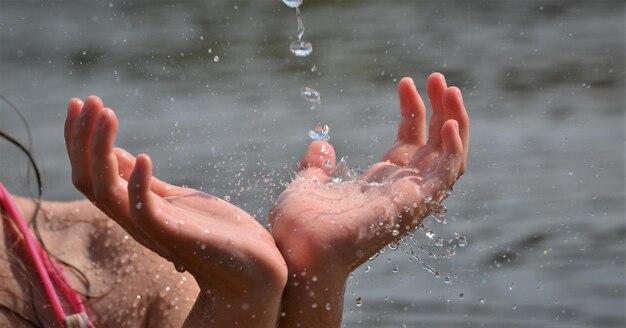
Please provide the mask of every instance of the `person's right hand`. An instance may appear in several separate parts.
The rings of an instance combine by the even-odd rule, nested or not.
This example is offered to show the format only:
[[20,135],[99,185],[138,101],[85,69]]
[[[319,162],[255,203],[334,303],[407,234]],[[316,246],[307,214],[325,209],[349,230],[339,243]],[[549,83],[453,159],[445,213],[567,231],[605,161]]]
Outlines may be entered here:
[[[458,87],[447,87],[443,75],[436,73],[428,78],[428,92],[433,110],[426,142],[426,108],[411,79],[404,78],[398,85],[402,118],[395,143],[380,162],[373,165],[362,175],[355,180],[336,183],[329,181],[335,164],[335,151],[329,143],[317,141],[310,144],[303,158],[298,176],[279,197],[270,213],[271,231],[289,267],[289,280],[285,293],[290,300],[284,300],[287,316],[281,321],[288,325],[315,326],[306,324],[312,318],[328,317],[327,326],[333,326],[341,315],[341,301],[343,297],[343,285],[349,273],[386,245],[419,226],[423,219],[440,205],[465,169],[469,138],[469,120]],[[321,304],[328,304],[328,308],[322,308]]]
[[139,155],[136,159],[127,152],[114,146],[118,123],[115,113],[110,108],[105,108],[99,97],[91,96],[83,103],[77,99],[72,99],[69,104],[65,130],[65,139],[72,169],[72,180],[77,189],[139,242],[173,263],[180,270],[187,270],[195,277],[201,289],[226,306],[229,299],[238,303],[233,309],[239,311],[243,305],[248,311],[249,316],[242,316],[237,320],[243,325],[256,312],[256,319],[252,321],[252,326],[259,325],[265,315],[277,316],[280,297],[286,280],[286,265],[271,236],[264,227],[245,211],[223,200],[193,189],[173,186],[152,177],[152,164],[148,155]]

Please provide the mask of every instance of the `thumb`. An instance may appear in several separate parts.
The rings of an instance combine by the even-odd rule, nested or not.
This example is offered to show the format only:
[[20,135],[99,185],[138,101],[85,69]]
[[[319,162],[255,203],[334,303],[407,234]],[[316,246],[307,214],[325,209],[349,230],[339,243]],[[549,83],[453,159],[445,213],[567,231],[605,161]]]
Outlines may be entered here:
[[327,182],[335,167],[336,163],[336,158],[335,151],[332,145],[324,141],[313,141],[307,148],[304,154],[301,162],[299,175],[308,180],[316,179],[320,182],[324,183]]

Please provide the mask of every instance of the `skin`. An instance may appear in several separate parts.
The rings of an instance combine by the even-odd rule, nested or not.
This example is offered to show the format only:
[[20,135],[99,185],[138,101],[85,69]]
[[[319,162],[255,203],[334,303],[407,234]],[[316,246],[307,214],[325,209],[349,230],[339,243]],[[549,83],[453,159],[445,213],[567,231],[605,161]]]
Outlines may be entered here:
[[249,214],[228,202],[193,189],[173,186],[153,178],[151,159],[146,155],[139,155],[136,159],[123,151],[113,149],[118,123],[113,111],[105,107],[99,98],[91,96],[83,104],[75,98],[70,102],[65,129],[65,138],[72,169],[72,179],[76,187],[101,210],[114,220],[138,242],[173,263],[179,271],[186,270],[194,277],[200,288],[197,300],[185,322],[185,326],[196,327],[208,324],[218,327],[234,326],[245,327],[274,327],[279,311],[281,295],[286,279],[286,266],[270,234]]
[[[345,284],[348,274],[384,246],[416,227],[444,199],[465,169],[469,136],[469,121],[458,88],[448,88],[442,75],[435,72],[428,79],[428,93],[433,110],[426,139],[425,107],[411,79],[405,78],[398,84],[402,117],[396,143],[381,160],[352,182],[330,183],[330,175],[336,163],[334,149],[329,143],[317,141],[310,144],[304,155],[298,176],[279,197],[269,215],[271,234],[250,215],[228,202],[192,189],[173,186],[153,177],[151,159],[146,155],[133,156],[114,145],[118,122],[113,111],[105,107],[98,97],[70,101],[65,129],[65,139],[72,169],[72,181],[88,200],[69,203],[45,202],[39,222],[50,223],[42,225],[42,238],[54,255],[78,267],[93,282],[90,291],[107,291],[101,297],[85,300],[97,326],[128,327],[178,327],[336,327],[340,325]],[[6,233],[11,227],[4,221],[0,235],[6,239],[0,246],[0,274],[0,303],[6,307],[0,311],[0,326],[24,326],[27,321],[42,322],[44,326],[53,326],[53,318],[36,277],[21,258],[19,244]],[[31,201],[18,197],[18,205],[27,218],[35,210]],[[68,273],[72,286],[85,287],[77,274]]]
[[398,83],[402,118],[398,131],[396,144],[389,149],[382,159],[354,181],[335,183],[328,181],[336,159],[332,145],[320,141],[312,143],[305,152],[299,175],[278,198],[269,216],[273,236],[289,268],[289,279],[283,294],[283,311],[279,327],[338,327],[341,321],[345,284],[349,274],[383,247],[419,225],[447,196],[453,185],[465,170],[469,137],[469,120],[458,87],[447,87],[443,75],[434,72],[428,79],[427,88],[433,112],[430,122],[427,140],[425,106],[411,79],[405,78]]
[[[84,273],[90,283],[89,289],[80,275],[66,267],[64,271],[71,284],[79,293],[93,295],[88,299],[82,296],[96,327],[180,327],[193,305],[200,289],[190,274],[177,272],[169,262],[136,242],[122,229],[90,202],[84,200],[72,202],[44,202],[37,218],[37,223],[44,243],[55,257],[74,266]],[[0,227],[0,303],[4,306],[0,312],[0,327],[30,327],[34,324],[41,327],[58,327],[35,270],[15,238],[13,227],[4,218]],[[30,221],[35,208],[33,201],[27,198],[13,197],[26,220]]]

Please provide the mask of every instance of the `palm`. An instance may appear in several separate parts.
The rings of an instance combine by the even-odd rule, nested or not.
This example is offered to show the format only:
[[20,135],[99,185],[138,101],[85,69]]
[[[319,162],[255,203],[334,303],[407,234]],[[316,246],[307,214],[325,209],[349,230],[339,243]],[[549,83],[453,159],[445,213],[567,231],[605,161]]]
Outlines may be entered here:
[[[146,224],[142,224],[139,238],[143,233],[150,239],[144,245],[158,252],[159,249],[166,248],[167,254],[162,254],[181,269],[186,269],[196,276],[211,271],[211,279],[226,282],[232,279],[232,269],[239,271],[244,263],[251,259],[262,262],[271,261],[271,255],[277,256],[275,246],[272,237],[256,220],[243,210],[219,198],[188,188],[176,188],[177,190],[164,197],[160,197],[154,194],[151,199],[143,198],[147,203],[140,206],[135,205],[135,217],[142,217]],[[253,281],[260,282],[259,277],[241,277],[237,283]],[[258,275],[254,270],[241,270],[241,274]],[[223,249],[232,249],[234,252],[224,252]],[[164,244],[158,241],[169,241]]]
[[[303,162],[304,169],[299,176],[278,199],[270,215],[273,234],[280,248],[288,248],[294,253],[299,249],[292,240],[304,240],[310,242],[305,247],[321,252],[328,250],[328,256],[335,256],[351,270],[372,255],[379,249],[409,230],[416,228],[427,215],[446,197],[447,193],[464,169],[467,150],[467,115],[459,98],[455,98],[455,89],[446,89],[444,78],[434,75],[429,80],[429,93],[434,112],[431,119],[428,143],[425,142],[425,108],[411,81],[403,80],[399,87],[403,118],[398,133],[398,141],[386,154],[381,162],[375,164],[353,182],[328,183],[328,169],[319,162],[334,162],[334,152],[329,144],[313,143],[308,149]],[[459,131],[453,123],[448,120],[458,121]],[[444,96],[449,99],[444,102]]]

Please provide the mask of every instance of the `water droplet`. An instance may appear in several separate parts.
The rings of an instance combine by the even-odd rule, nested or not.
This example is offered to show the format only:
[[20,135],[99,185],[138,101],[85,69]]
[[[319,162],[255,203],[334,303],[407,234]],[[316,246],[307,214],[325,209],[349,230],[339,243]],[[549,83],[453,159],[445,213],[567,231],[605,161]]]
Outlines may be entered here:
[[325,309],[328,311],[332,310],[330,309],[332,308],[330,303],[326,303],[325,305]]
[[392,271],[393,273],[397,273],[399,270],[398,266],[394,264],[392,264]]
[[457,233],[454,233],[454,235],[458,242],[458,246],[461,247],[465,247],[467,245],[467,241],[466,237]]
[[294,41],[290,44],[289,49],[295,56],[300,57],[305,57],[311,54],[313,50],[312,44],[308,42],[304,41]]
[[364,272],[369,272],[371,269],[372,268],[368,265],[367,265],[364,270]]
[[445,243],[445,242],[444,238],[440,237],[438,237],[438,236],[434,238],[434,242],[435,246],[439,247],[443,247]]
[[509,290],[513,290],[513,289],[515,285],[516,284],[512,283],[511,284],[508,288]]
[[444,277],[444,283],[449,284],[453,283],[452,282],[450,277],[449,276],[445,276],[447,277]]
[[426,237],[430,238],[428,239],[432,239],[437,236],[435,234],[432,230],[429,230],[425,232]]
[[391,242],[388,246],[390,250],[397,250],[399,246],[399,244],[398,243],[394,241],[395,242]]
[[231,198],[229,195],[225,195],[224,198],[225,201],[230,202]]
[[480,298],[479,301],[480,304],[485,304],[485,299],[484,298]]
[[215,55],[217,56],[214,56],[213,61],[215,62],[219,62],[220,59],[219,56]]
[[311,110],[315,109],[316,105],[321,103],[321,97],[320,93],[316,90],[312,88],[308,87],[302,87],[300,91],[300,93],[301,97],[308,101],[311,105]]
[[361,307],[363,303],[362,297],[358,296],[355,300],[355,303],[357,307]]
[[140,202],[138,202],[135,206],[135,208],[139,210],[140,209],[142,208],[143,204]]
[[397,236],[399,235],[399,231],[396,229],[395,228],[392,232],[392,236]]
[[463,299],[464,297],[464,293],[460,293],[459,296],[460,299]]
[[175,264],[175,268],[178,272],[182,273],[186,271],[185,267],[181,264]]
[[370,259],[367,260],[372,261],[379,256],[380,252],[376,252],[375,254],[368,258]]
[[[328,133],[329,133],[329,129],[328,125],[319,126],[319,125],[314,128],[314,130],[309,130],[308,136],[313,140],[329,141],[330,137]],[[328,153],[327,149],[325,153]]]
[[301,0],[282,0],[284,4],[291,8],[297,8],[304,2]]

